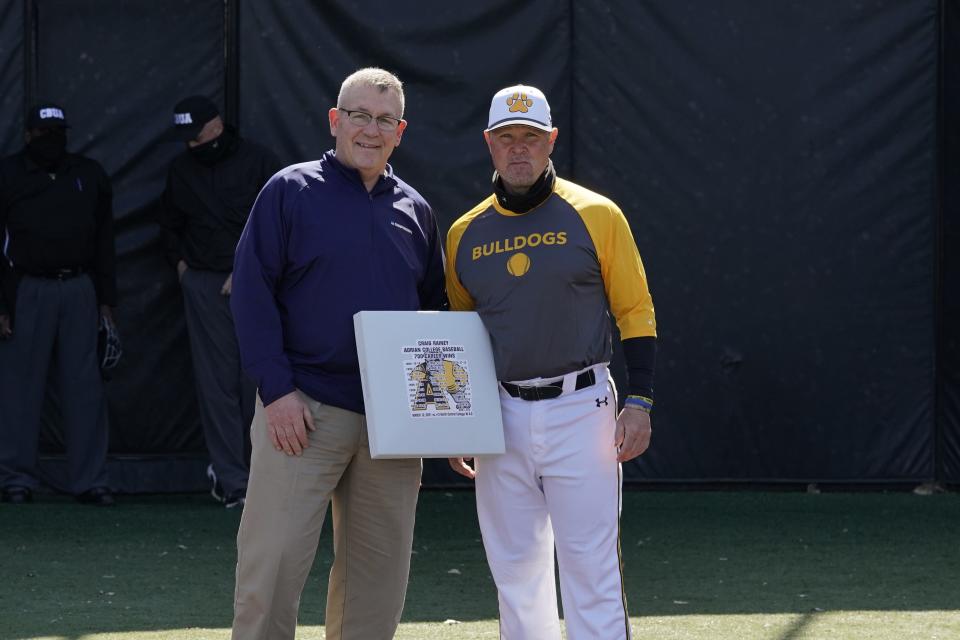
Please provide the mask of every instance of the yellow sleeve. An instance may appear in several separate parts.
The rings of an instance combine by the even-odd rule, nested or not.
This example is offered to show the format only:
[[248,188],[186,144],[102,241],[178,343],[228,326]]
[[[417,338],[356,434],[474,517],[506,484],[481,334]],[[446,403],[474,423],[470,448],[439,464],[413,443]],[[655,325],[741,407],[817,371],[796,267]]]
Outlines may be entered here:
[[640,337],[656,337],[656,324],[654,308],[647,281],[644,267],[628,222],[622,212],[614,205],[611,215],[605,245],[597,247],[608,301],[621,333],[621,339]]
[[470,218],[466,215],[457,220],[451,227],[447,234],[446,253],[448,262],[446,272],[446,288],[451,311],[469,311],[475,309],[475,303],[473,299],[463,286],[457,274],[456,259],[460,241],[469,223]]
[[622,339],[641,337],[656,337],[656,324],[654,308],[642,262],[627,219],[616,204],[604,197],[565,181],[556,189],[580,214],[592,239],[597,252],[606,294],[611,311],[617,322]]

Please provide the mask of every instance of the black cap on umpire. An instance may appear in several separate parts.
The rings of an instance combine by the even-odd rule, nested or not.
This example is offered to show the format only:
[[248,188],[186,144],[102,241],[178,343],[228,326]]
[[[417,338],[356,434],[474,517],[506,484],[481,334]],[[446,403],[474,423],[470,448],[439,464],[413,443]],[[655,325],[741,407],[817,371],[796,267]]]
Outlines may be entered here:
[[29,131],[35,129],[47,129],[56,127],[69,128],[64,110],[58,105],[51,103],[41,103],[31,106],[27,113],[25,124],[25,129]]
[[195,139],[199,133],[208,122],[221,114],[214,103],[206,97],[197,95],[188,97],[177,103],[174,108],[173,127],[163,139],[186,142]]

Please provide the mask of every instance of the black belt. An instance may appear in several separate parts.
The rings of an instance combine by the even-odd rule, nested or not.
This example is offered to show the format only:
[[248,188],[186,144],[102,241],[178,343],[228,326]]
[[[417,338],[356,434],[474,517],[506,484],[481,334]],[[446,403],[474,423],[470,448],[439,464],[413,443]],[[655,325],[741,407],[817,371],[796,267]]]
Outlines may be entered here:
[[[538,386],[522,386],[507,382],[499,382],[510,396],[529,401],[534,401],[557,398],[563,393],[562,379],[554,383]],[[579,390],[594,385],[596,381],[596,377],[592,368],[578,375],[576,379],[575,390]]]
[[47,279],[64,280],[79,276],[86,272],[82,267],[70,267],[68,268],[62,268],[47,270],[40,270],[34,271],[23,270],[24,274],[34,277]]

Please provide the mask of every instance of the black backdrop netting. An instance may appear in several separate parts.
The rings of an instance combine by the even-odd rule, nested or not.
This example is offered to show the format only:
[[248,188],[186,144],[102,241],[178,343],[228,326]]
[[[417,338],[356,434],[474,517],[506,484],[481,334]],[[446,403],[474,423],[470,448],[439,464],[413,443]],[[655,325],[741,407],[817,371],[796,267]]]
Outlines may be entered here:
[[[656,446],[630,470],[645,477],[846,479],[911,478],[933,475],[933,202],[935,169],[936,3],[767,3],[762,6],[743,0],[707,10],[698,2],[603,3],[609,8],[580,6],[576,16],[575,127],[575,173],[582,182],[613,195],[628,211],[653,284],[661,341],[657,378],[658,405]],[[601,59],[620,59],[618,66],[599,65]]]
[[[654,448],[624,470],[627,479],[697,479],[902,480],[934,476],[935,210],[938,4],[934,0],[757,4],[743,0],[708,6],[687,0],[550,2],[420,3],[406,13],[392,3],[282,1],[239,4],[239,69],[225,68],[223,2],[126,3],[38,0],[39,94],[63,103],[74,122],[71,148],[101,160],[114,179],[125,359],[110,387],[113,453],[194,453],[203,451],[181,305],[172,269],[162,259],[152,208],[174,148],[157,144],[176,100],[192,93],[206,93],[222,104],[225,73],[239,73],[239,123],[244,134],[272,148],[288,163],[315,158],[332,145],[326,116],[345,74],[363,65],[393,69],[406,82],[409,128],[392,161],[398,173],[430,199],[444,227],[489,192],[490,162],[481,136],[491,93],[517,81],[541,86],[550,98],[560,135],[554,158],[559,172],[615,199],[628,216],[649,273],[661,332]],[[6,119],[5,152],[19,145],[18,87],[22,87],[20,9],[0,10],[0,74],[0,87],[10,87],[0,107]],[[959,476],[960,429],[955,406],[944,418],[946,459]],[[55,411],[49,411],[44,430],[45,451],[60,449]],[[429,464],[425,480],[451,480],[440,462]]]
[[950,0],[945,4],[946,12],[944,55],[942,61],[944,130],[943,134],[943,200],[941,204],[943,213],[943,243],[941,250],[943,261],[941,288],[943,303],[941,321],[941,344],[939,368],[942,394],[938,419],[942,432],[941,444],[943,477],[950,482],[960,483],[960,124],[956,114],[960,113],[960,75],[957,70],[960,59],[960,0]]
[[24,17],[22,4],[15,2],[0,3],[0,149],[10,150],[15,148],[23,142],[23,35]]

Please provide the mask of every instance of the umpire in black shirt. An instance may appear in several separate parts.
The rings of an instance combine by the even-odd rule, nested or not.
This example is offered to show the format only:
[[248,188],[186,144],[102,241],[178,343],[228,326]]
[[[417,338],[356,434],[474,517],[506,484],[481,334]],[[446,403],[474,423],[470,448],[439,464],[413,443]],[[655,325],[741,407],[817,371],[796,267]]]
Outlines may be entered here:
[[114,504],[107,482],[106,459],[108,440],[107,408],[97,358],[97,333],[101,316],[112,322],[111,308],[117,302],[111,184],[102,166],[94,160],[66,152],[68,122],[62,109],[52,103],[33,106],[26,117],[25,149],[0,161],[0,326],[0,485],[3,502],[28,503],[36,486],[35,471],[45,387],[51,363],[55,369],[51,378],[58,383],[69,473],[68,490],[83,502],[101,505]]
[[234,128],[224,123],[215,105],[202,95],[184,99],[174,107],[174,126],[169,137],[186,142],[186,150],[172,161],[161,202],[160,223],[164,230],[168,259],[176,267],[183,293],[187,325],[205,440],[212,463],[207,473],[214,482],[213,495],[231,508],[244,505],[249,469],[249,427],[253,412],[255,385],[243,374],[229,302],[235,249],[257,195],[264,184],[281,166],[279,160],[264,148],[240,137]]

